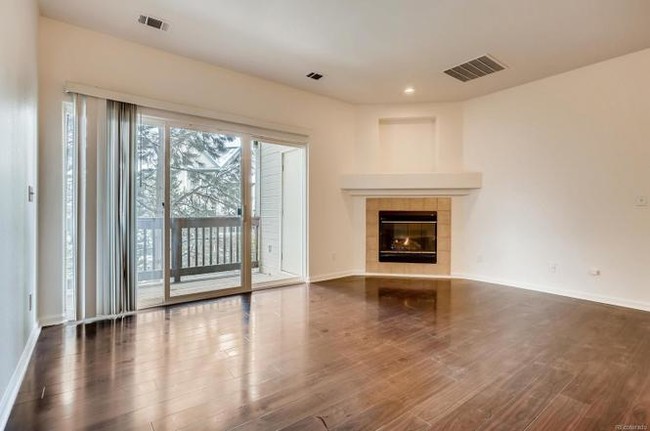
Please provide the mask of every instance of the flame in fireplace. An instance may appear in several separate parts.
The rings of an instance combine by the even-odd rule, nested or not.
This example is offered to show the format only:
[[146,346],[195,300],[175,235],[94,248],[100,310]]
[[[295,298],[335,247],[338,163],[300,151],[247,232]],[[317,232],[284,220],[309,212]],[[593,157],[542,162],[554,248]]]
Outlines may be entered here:
[[407,237],[404,242],[403,244],[404,246],[408,246],[410,241],[410,237]]

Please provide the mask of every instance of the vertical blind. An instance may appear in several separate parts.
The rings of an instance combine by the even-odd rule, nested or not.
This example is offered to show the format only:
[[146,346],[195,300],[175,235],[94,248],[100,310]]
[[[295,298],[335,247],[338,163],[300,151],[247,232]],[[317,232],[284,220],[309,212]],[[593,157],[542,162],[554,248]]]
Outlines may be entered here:
[[135,187],[133,176],[136,143],[137,105],[77,94],[73,94],[75,107],[78,184],[77,188],[76,249],[76,319],[80,320],[103,316],[113,316],[136,311],[136,293],[134,245],[135,213]]
[[101,228],[106,230],[108,257],[102,264],[107,265],[107,275],[104,286],[108,299],[103,308],[104,313],[111,315],[134,311],[136,307],[135,231],[135,179],[134,170],[136,141],[137,105],[114,101],[107,101],[106,114],[107,123],[106,183],[106,202],[105,225]]

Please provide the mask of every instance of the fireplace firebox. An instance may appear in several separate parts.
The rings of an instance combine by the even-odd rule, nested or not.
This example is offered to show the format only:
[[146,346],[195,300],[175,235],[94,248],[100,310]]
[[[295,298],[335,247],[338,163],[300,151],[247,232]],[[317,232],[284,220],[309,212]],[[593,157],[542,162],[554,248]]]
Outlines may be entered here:
[[437,263],[437,212],[433,211],[379,211],[379,262],[419,263],[432,264]]

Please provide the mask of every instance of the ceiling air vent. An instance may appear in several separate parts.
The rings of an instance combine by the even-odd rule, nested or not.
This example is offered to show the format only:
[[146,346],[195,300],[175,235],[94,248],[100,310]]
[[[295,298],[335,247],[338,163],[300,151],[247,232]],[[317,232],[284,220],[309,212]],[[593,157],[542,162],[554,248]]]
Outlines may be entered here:
[[159,30],[167,31],[169,27],[169,24],[159,19],[144,15],[139,15],[138,22],[142,24],[153,28]]
[[463,82],[465,82],[485,76],[505,69],[505,66],[501,64],[496,60],[488,55],[485,55],[454,67],[444,71],[444,73],[449,75]]
[[305,76],[314,80],[320,80],[324,75],[320,73],[314,72],[312,72],[308,74]]

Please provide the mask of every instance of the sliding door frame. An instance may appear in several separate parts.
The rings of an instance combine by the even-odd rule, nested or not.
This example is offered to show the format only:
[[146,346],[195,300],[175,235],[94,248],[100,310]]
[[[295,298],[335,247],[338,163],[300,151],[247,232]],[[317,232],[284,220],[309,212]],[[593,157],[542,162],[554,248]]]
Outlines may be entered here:
[[297,284],[308,282],[309,278],[309,194],[310,187],[309,174],[309,143],[300,143],[270,138],[253,136],[251,143],[251,150],[254,141],[260,144],[270,144],[291,147],[301,150],[302,174],[302,222],[302,260],[301,264],[302,272],[300,276],[274,281],[261,282],[256,285],[251,285],[253,291],[260,290],[269,289],[282,286]]
[[[183,115],[141,107],[140,114],[144,117],[150,118],[162,123],[164,136],[163,155],[164,164],[163,169],[164,206],[163,239],[163,272],[164,302],[160,305],[166,305],[252,292],[251,231],[252,225],[251,190],[251,157],[253,137],[249,134],[238,131],[231,131],[215,125],[209,119],[193,118]],[[240,173],[241,200],[240,204],[242,209],[241,222],[242,235],[240,239],[242,254],[240,270],[240,285],[236,287],[213,290],[190,294],[171,295],[170,245],[171,207],[170,185],[171,155],[171,128],[183,128],[231,136],[239,138],[241,145]]]

